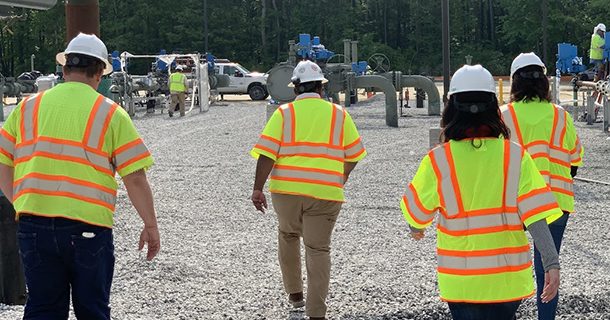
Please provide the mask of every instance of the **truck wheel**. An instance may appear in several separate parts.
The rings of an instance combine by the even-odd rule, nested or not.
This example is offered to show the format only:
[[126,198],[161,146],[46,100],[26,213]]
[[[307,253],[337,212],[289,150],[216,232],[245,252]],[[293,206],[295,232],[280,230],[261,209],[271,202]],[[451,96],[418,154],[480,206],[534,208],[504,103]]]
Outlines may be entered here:
[[265,99],[266,92],[264,88],[262,86],[258,85],[255,85],[251,87],[248,92],[251,99],[254,100],[261,100]]

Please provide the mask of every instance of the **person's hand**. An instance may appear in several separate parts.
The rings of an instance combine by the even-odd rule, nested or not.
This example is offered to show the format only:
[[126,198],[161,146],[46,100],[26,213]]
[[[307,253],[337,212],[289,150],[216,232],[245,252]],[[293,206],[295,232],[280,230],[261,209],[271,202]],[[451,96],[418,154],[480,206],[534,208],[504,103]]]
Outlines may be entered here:
[[253,204],[256,208],[258,210],[264,213],[266,208],[268,208],[265,194],[260,190],[253,190],[253,192],[251,198]]
[[553,299],[556,295],[560,284],[560,276],[559,269],[549,269],[545,274],[545,284],[541,296],[541,300],[543,303],[547,303]]
[[142,250],[146,242],[147,246],[147,260],[150,261],[157,255],[160,249],[160,238],[159,231],[157,226],[147,227],[145,226],[140,235],[138,250]]
[[417,241],[418,241],[424,238],[425,234],[424,235],[424,230],[420,230],[422,231],[416,233],[412,232],[410,232],[410,236]]

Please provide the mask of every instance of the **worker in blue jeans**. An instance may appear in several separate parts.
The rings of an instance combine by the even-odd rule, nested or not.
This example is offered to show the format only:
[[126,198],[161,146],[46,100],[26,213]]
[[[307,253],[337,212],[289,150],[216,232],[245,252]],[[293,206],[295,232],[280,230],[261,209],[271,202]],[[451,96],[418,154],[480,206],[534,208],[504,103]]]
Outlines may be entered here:
[[[537,299],[538,315],[539,319],[554,319],[555,317],[559,297],[559,293],[550,301],[544,304],[541,299],[542,290],[537,290]],[[560,253],[560,249],[564,233],[570,213],[565,211],[562,217],[548,225],[550,231],[554,241],[557,252]],[[534,246],[534,262],[536,278],[537,288],[544,288],[545,277],[544,276],[545,272],[543,266],[540,253],[535,243]]]

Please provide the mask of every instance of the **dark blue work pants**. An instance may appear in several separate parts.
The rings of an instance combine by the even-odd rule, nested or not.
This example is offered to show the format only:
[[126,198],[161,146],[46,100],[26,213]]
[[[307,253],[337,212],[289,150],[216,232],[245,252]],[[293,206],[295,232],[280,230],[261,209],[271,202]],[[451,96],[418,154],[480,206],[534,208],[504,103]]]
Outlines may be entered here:
[[[545,283],[545,272],[543,267],[540,253],[534,244],[535,249],[534,252],[534,262],[537,287],[537,298],[538,320],[553,320],[555,318],[559,295],[559,291],[553,299],[547,303],[542,303],[540,296],[542,294]],[[569,216],[569,212],[564,212],[563,216],[549,225],[549,229],[554,241],[554,242],[557,251],[559,254],[563,236]]]
[[521,303],[521,299],[516,301],[514,301],[499,303],[457,303],[449,302],[448,304],[453,320],[512,320],[517,319],[515,315],[518,308]]
[[91,225],[78,221],[61,218],[51,218],[28,215],[22,215],[19,220],[18,229],[18,238],[20,253],[24,268],[28,293],[23,319],[51,320],[68,319],[70,298],[71,294],[75,314],[78,319],[105,320],[110,319],[109,297],[115,262],[112,229]]

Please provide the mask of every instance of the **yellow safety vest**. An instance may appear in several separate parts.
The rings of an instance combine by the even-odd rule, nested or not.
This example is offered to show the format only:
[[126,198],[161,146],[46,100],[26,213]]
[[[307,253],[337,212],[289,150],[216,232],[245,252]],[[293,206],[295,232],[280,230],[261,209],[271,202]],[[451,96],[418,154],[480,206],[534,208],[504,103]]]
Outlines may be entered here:
[[[522,145],[532,157],[544,179],[553,192],[562,211],[574,212],[574,204],[573,181],[571,175],[571,166],[581,166],[584,149],[579,140],[570,115],[564,109],[549,102],[536,100],[529,102],[522,101],[515,102],[501,108],[503,120],[511,131],[511,140]],[[553,222],[562,215],[547,218],[548,223]]]
[[172,73],[170,77],[169,78],[169,90],[172,91],[182,92],[186,92],[186,77],[184,74],[176,72],[177,73]]
[[590,59],[602,60],[603,58],[603,51],[600,47],[605,44],[605,40],[606,39],[602,38],[597,32],[592,35],[591,39],[590,50]]
[[275,161],[270,177],[269,192],[305,195],[315,198],[336,201],[344,201],[343,189],[344,177],[344,162],[356,162],[365,157],[366,153],[355,125],[347,112],[340,106],[331,103],[319,98],[305,98],[279,107],[271,117],[257,143],[251,151],[251,155],[256,158],[263,155]]
[[422,229],[431,224],[437,212],[440,212],[437,225],[438,283],[442,300],[454,302],[488,303],[518,300],[532,295],[534,291],[532,276],[530,247],[523,227],[561,212],[556,201],[541,176],[531,158],[518,144],[503,139],[491,138],[481,138],[481,148],[475,149],[469,139],[445,143],[429,152],[422,162],[400,203],[405,218],[412,226]]
[[128,114],[114,102],[97,93],[88,85],[76,82],[67,82],[56,87],[25,99],[10,115],[0,132],[0,163],[14,167],[13,201],[16,212],[55,217],[63,217],[105,227],[112,228],[117,191],[116,172],[122,177],[138,170],[147,168],[153,164],[150,154],[134,127]]

